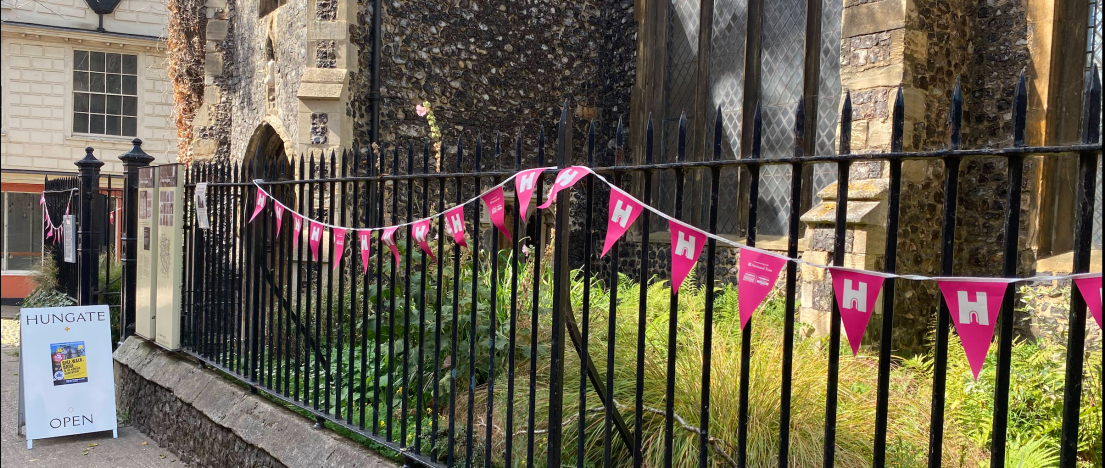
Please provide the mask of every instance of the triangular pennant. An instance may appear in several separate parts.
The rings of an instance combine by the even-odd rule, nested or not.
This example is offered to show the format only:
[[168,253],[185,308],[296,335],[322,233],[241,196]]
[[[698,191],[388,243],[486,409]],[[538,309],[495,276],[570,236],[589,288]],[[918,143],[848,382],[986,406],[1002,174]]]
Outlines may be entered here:
[[337,227],[331,229],[334,239],[334,248],[335,257],[332,269],[336,270],[339,267],[341,259],[344,253],[346,234],[347,229],[343,228],[335,228]]
[[291,215],[293,224],[293,244],[292,249],[294,250],[298,248],[298,244],[300,240],[303,224],[303,220],[302,216],[292,211]]
[[436,259],[428,244],[428,238],[430,231],[432,220],[431,218],[416,221],[412,226],[412,236],[422,250],[432,261],[436,262]]
[[527,211],[535,189],[537,180],[544,168],[538,168],[536,169],[531,169],[519,172],[514,179],[520,218],[523,222],[526,218]]
[[276,236],[279,236],[281,228],[282,220],[282,215],[285,209],[285,208],[282,204],[278,202],[274,202],[273,208],[275,216],[276,224]]
[[400,262],[400,258],[394,237],[394,236],[399,227],[386,227],[383,232],[382,241],[389,249],[393,254],[396,268],[398,267]]
[[1008,286],[1008,280],[1001,279],[993,281],[976,280],[968,281],[945,279],[937,279],[938,285],[943,294],[944,298],[975,378],[977,380],[985,361],[992,339],[1003,299]]
[[600,257],[605,256],[613,245],[618,241],[630,227],[641,213],[643,209],[643,205],[618,188],[611,186],[608,215],[608,226],[604,246]]
[[45,205],[45,201],[46,203],[44,192],[40,195],[40,205]]
[[744,247],[739,252],[738,306],[742,331],[751,318],[754,312],[766,298],[774,286],[782,269],[786,265],[787,259],[756,249]]
[[833,287],[843,326],[854,356],[857,354],[870,319],[877,304],[877,300],[882,288],[884,280],[883,276],[860,270],[849,269],[830,266],[829,271],[831,275]]
[[699,257],[706,239],[706,234],[699,230],[674,220],[669,220],[669,225],[671,236],[672,282],[673,293],[678,293],[680,286],[688,275]]
[[363,267],[363,274],[367,275],[369,263],[371,239],[371,230],[359,230],[357,232],[360,250],[360,255]]
[[502,186],[498,186],[484,194],[480,197],[488,209],[489,216],[492,223],[508,240],[511,240],[511,236],[505,224],[505,214],[504,191]]
[[109,213],[109,224],[110,224],[114,225],[115,221],[115,212],[113,211]]
[[309,245],[314,261],[319,261],[319,248],[322,238],[323,230],[323,226],[317,222],[313,221],[310,221],[309,230]]
[[1097,274],[1075,277],[1073,281],[1081,293],[1084,300],[1093,317],[1101,329],[1103,324],[1102,299],[1102,273]]
[[444,216],[445,228],[447,233],[453,236],[454,241],[459,245],[468,249],[465,238],[465,225],[464,206],[460,205],[445,212]]
[[54,233],[54,229],[50,228],[48,228],[46,232],[46,239],[50,239],[52,238]]
[[267,197],[264,191],[259,187],[256,192],[255,203],[255,208],[251,217],[249,221],[251,223],[265,207]]
[[544,209],[549,207],[555,200],[558,192],[571,186],[590,172],[590,169],[584,166],[570,166],[560,171],[557,176],[551,188],[546,201],[537,208]]

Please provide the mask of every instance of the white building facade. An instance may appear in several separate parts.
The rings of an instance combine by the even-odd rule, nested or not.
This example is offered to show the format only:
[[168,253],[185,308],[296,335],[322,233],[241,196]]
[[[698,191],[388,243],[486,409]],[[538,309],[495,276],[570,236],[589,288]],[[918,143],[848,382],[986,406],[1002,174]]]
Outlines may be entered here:
[[[155,164],[176,162],[177,139],[173,118],[173,92],[166,75],[165,32],[169,13],[162,2],[141,0],[23,0],[0,0],[2,75],[2,122],[0,126],[0,207],[3,213],[2,236],[2,296],[6,303],[20,299],[34,286],[29,275],[43,259],[42,212],[38,202],[45,178],[76,175],[75,162],[84,156],[86,146],[94,148],[96,157],[105,162],[104,175],[120,175],[123,167],[117,157],[131,148],[134,137],[143,140],[143,149],[156,158]],[[112,179],[113,186],[122,187],[122,179]]]

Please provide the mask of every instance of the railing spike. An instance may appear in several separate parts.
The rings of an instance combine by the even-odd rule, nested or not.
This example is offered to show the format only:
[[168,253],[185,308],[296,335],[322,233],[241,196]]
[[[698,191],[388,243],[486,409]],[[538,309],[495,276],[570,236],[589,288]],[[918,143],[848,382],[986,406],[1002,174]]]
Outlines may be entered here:
[[1102,92],[1099,71],[1096,63],[1088,72],[1089,76],[1087,77],[1084,94],[1083,111],[1083,126],[1081,131],[1082,143],[1087,144],[1098,143],[1100,140]]
[[949,148],[953,150],[960,149],[962,141],[962,116],[963,100],[961,82],[958,76],[953,89],[951,106],[948,116],[949,142]]
[[538,143],[538,166],[545,166],[545,138],[546,140],[545,131],[545,127],[540,128]]
[[650,112],[646,128],[646,136],[645,147],[644,162],[647,164],[651,164],[653,159],[654,126],[652,114]]
[[850,90],[845,90],[845,98],[842,106],[840,120],[840,133],[839,154],[849,154],[851,151],[851,134],[853,115],[853,107]]
[[753,132],[752,147],[750,155],[751,159],[761,159],[762,143],[762,130],[763,126],[762,113],[762,101],[757,101],[753,122]]
[[1025,131],[1027,116],[1028,97],[1026,81],[1026,68],[1022,68],[1018,77],[1013,102],[1013,147],[1021,147],[1025,146]]
[[457,152],[457,158],[456,169],[458,173],[462,172],[463,156],[463,137],[458,135]]
[[588,133],[588,163],[589,167],[594,167],[594,155],[596,135],[595,124],[594,120],[591,120],[589,124]]
[[500,132],[496,132],[495,137],[495,164],[496,170],[501,170],[501,136]]
[[893,107],[892,114],[891,152],[899,152],[903,150],[904,130],[904,93],[903,88],[900,84],[897,88],[895,100]]
[[800,157],[804,155],[805,127],[805,97],[801,95],[795,107],[794,136],[794,157]]
[[686,160],[686,146],[687,122],[686,113],[682,111],[679,121],[677,145],[677,161],[682,162]]
[[618,166],[622,165],[624,158],[624,131],[622,118],[619,117],[616,129],[615,140],[615,152],[614,165]]
[[481,170],[482,164],[482,133],[477,135],[475,150],[475,171],[478,172]]
[[723,115],[721,106],[718,105],[715,114],[714,136],[713,161],[721,160],[723,131]]

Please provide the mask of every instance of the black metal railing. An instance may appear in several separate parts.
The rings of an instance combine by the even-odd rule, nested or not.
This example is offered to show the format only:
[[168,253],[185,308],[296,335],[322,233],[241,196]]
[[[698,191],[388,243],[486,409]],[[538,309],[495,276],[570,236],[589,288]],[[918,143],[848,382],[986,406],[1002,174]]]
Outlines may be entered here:
[[[378,237],[373,237],[369,260],[361,259],[355,234],[339,257],[331,238],[322,242],[318,259],[312,258],[307,238],[293,239],[292,218],[286,212],[280,225],[269,210],[250,223],[257,183],[290,209],[323,222],[357,229],[408,223],[448,209],[522,169],[523,153],[536,151],[533,167],[546,167],[545,131],[530,150],[517,138],[511,163],[497,136],[490,152],[478,138],[471,159],[463,141],[450,150],[456,173],[432,173],[430,144],[418,155],[412,142],[355,152],[296,157],[290,171],[278,168],[285,160],[249,166],[197,162],[188,170],[188,202],[197,183],[206,183],[210,229],[197,229],[194,206],[186,211],[183,341],[186,352],[324,423],[340,426],[399,452],[407,463],[431,466],[692,465],[758,466],[748,457],[752,426],[777,430],[777,466],[794,466],[792,441],[810,434],[792,434],[793,398],[812,389],[794,387],[795,362],[798,265],[790,260],[779,290],[782,328],[777,422],[754,421],[752,361],[775,346],[741,338],[739,349],[714,349],[721,330],[717,307],[731,293],[715,275],[719,248],[711,238],[700,262],[702,302],[691,311],[679,295],[671,294],[665,317],[656,312],[653,279],[648,210],[640,215],[638,249],[614,248],[607,262],[596,254],[596,221],[601,221],[605,191],[589,176],[574,197],[560,195],[549,231],[544,214],[533,209],[524,221],[512,207],[509,241],[483,220],[480,203],[467,205],[470,251],[453,244],[443,228],[436,227],[435,262],[411,244],[411,226],[402,229],[398,262]],[[583,147],[588,165],[615,185],[639,187],[638,199],[653,204],[653,178],[662,172],[674,175],[674,217],[680,217],[687,172],[709,172],[709,201],[706,231],[715,232],[719,211],[736,208],[718,205],[721,170],[734,167],[750,178],[746,245],[755,246],[760,169],[772,165],[791,168],[791,201],[802,198],[803,169],[812,164],[836,164],[839,179],[832,264],[844,265],[851,163],[884,160],[889,168],[884,272],[896,272],[904,160],[942,161],[945,167],[939,275],[953,275],[960,164],[967,158],[1001,158],[1009,164],[1001,274],[1017,277],[1023,168],[1028,155],[1079,158],[1073,272],[1089,272],[1099,139],[1100,83],[1095,75],[1086,88],[1081,144],[1025,147],[1027,95],[1023,74],[1013,95],[1013,147],[961,149],[962,95],[957,85],[949,114],[949,147],[937,151],[903,152],[904,103],[900,89],[893,108],[890,152],[854,155],[850,149],[851,103],[847,97],[842,110],[839,155],[803,156],[803,104],[796,106],[794,158],[760,159],[761,120],[755,113],[750,159],[721,160],[721,123],[714,128],[711,159],[687,162],[685,120],[679,129],[676,162],[653,163],[653,123],[648,124],[641,165],[622,164],[623,130],[616,132],[616,166],[595,166],[596,138],[593,124]],[[1079,294],[1071,294],[1059,465],[1074,468],[1079,454],[1079,415],[1083,391],[1101,393],[1101,388],[1083,389],[1086,306]],[[890,432],[895,279],[886,280],[877,355],[872,465],[886,467]],[[990,466],[1005,466],[1015,303],[1011,287],[1004,301],[998,330]],[[949,316],[942,299],[930,306],[936,316],[927,448],[922,456],[932,468],[944,463],[945,394],[948,372]],[[841,336],[840,313],[833,302],[828,339],[821,466],[834,466],[843,449],[837,444]],[[736,440],[719,439],[711,399],[737,392]],[[573,125],[566,105],[557,128],[555,166],[571,165]],[[739,358],[739,388],[717,388],[715,364]],[[790,203],[787,256],[799,257],[800,203]],[[702,354],[695,380],[675,380],[680,357]],[[702,331],[688,347],[681,314],[692,314]],[[587,259],[574,271],[567,253],[584,248]],[[647,372],[659,372],[663,390],[647,388]],[[686,431],[698,442],[691,447],[673,441]],[[535,198],[542,198],[548,170],[538,180]],[[652,407],[645,393],[661,395],[662,408]],[[627,255],[637,256],[632,270],[621,266]],[[635,351],[622,360],[621,345]],[[757,322],[739,332],[750,337]],[[679,414],[689,404],[697,414]]]
[[[120,303],[121,277],[119,268],[118,233],[117,225],[123,196],[119,181],[110,176],[101,176],[96,165],[94,172],[81,167],[81,175],[45,179],[43,194],[47,216],[44,223],[44,229],[50,226],[63,227],[65,215],[72,215],[73,227],[71,234],[74,243],[73,262],[66,262],[64,256],[64,240],[53,235],[48,239],[44,239],[44,261],[53,262],[56,266],[58,283],[57,289],[82,304],[106,304],[116,313]],[[87,148],[87,157],[91,157],[92,149]]]

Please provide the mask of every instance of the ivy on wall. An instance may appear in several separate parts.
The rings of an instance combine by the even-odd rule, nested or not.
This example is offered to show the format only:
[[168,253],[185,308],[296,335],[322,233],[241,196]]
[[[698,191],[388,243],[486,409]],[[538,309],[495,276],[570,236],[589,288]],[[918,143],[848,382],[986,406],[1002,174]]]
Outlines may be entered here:
[[170,13],[167,27],[168,75],[173,88],[174,100],[174,122],[177,129],[179,162],[189,164],[191,160],[191,144],[193,133],[192,122],[196,112],[202,104],[204,87],[204,69],[206,13],[205,0],[167,0],[167,7]]

